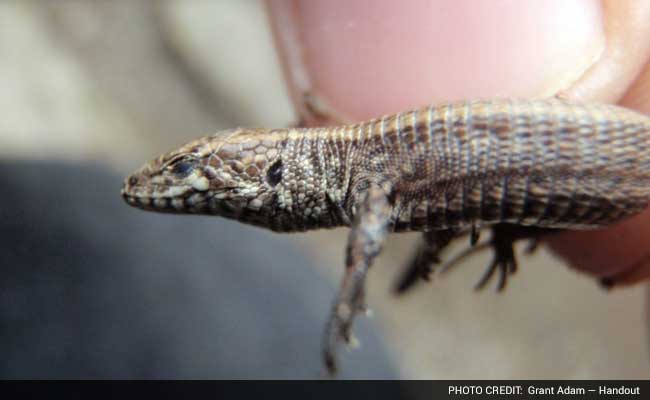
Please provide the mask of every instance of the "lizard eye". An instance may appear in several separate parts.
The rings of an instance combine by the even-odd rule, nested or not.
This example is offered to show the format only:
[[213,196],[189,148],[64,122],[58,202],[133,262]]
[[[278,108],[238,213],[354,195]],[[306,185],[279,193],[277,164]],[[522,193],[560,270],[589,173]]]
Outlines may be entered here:
[[195,163],[188,161],[181,161],[174,163],[171,167],[171,172],[175,175],[179,177],[185,177],[189,175],[193,170],[195,166]]
[[188,175],[193,168],[193,165],[187,162],[179,162],[172,167],[172,172],[177,175],[181,176],[185,176]]
[[270,167],[267,173],[267,179],[269,183],[273,186],[277,185],[282,179],[282,162],[283,161],[279,160],[270,166]]

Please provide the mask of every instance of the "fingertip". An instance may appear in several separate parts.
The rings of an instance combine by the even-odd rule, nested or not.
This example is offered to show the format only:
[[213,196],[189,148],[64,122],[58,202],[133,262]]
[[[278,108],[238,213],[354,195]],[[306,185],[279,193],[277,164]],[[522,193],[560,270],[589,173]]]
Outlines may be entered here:
[[577,270],[599,277],[609,279],[615,285],[630,281],[633,276],[625,277],[629,273],[635,269],[634,276],[638,279],[650,277],[650,266],[645,268],[643,262],[650,257],[650,210],[646,210],[640,214],[605,229],[589,231],[571,231],[546,238],[546,242],[554,253],[560,257]]
[[324,2],[271,0],[269,8],[294,100],[300,108],[302,94],[308,92],[319,97],[335,113],[352,120],[364,119],[432,103],[468,98],[504,96],[517,97],[531,97],[550,96],[577,79],[602,52],[605,41],[598,1],[567,2],[559,0],[518,2],[512,1],[500,2],[498,8],[490,1],[463,0],[454,2],[415,0],[409,2],[407,7],[391,0],[357,1],[352,2],[340,0]]

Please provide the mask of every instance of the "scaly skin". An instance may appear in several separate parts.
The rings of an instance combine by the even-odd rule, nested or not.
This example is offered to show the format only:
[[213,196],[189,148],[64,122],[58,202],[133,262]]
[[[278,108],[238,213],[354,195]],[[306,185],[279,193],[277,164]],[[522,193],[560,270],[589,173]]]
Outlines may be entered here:
[[614,223],[645,208],[650,197],[650,119],[635,112],[611,105],[584,105],[553,99],[475,101],[428,107],[359,124],[327,128],[234,129],[196,140],[147,164],[126,179],[122,193],[129,205],[154,211],[219,215],[284,233],[342,226],[351,226],[346,253],[346,272],[327,327],[324,346],[324,360],[330,372],[335,370],[335,347],[340,340],[349,341],[353,316],[364,308],[364,279],[389,232],[422,231],[425,238],[398,286],[399,293],[407,289],[420,277],[426,277],[442,250],[456,237],[471,230],[473,245],[482,226],[492,228],[490,244],[496,256],[478,287],[483,287],[496,270],[500,271],[499,291],[516,268],[512,242],[563,229],[591,229]]

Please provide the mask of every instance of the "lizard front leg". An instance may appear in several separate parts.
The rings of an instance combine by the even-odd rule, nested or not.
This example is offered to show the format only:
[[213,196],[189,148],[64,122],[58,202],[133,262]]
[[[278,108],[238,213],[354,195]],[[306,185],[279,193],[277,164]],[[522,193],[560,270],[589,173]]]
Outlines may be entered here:
[[336,347],[341,340],[349,344],[351,337],[351,326],[356,313],[365,310],[365,280],[367,272],[375,258],[381,251],[390,224],[391,206],[388,199],[388,191],[385,185],[371,182],[355,186],[359,188],[352,205],[353,215],[353,223],[349,236],[346,251],[345,273],[327,324],[324,339],[323,357],[327,369],[330,374],[334,374],[336,370]]

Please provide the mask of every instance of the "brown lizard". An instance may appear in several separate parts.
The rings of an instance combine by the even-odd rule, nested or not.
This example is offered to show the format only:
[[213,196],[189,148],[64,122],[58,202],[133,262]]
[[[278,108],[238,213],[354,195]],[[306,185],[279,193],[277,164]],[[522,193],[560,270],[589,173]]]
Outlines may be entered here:
[[512,242],[566,229],[592,229],[611,224],[645,209],[650,199],[650,117],[614,105],[578,104],[559,99],[537,100],[495,99],[432,106],[356,124],[315,128],[253,129],[238,128],[197,139],[146,164],[126,179],[121,194],[130,205],[153,211],[218,215],[283,233],[344,226],[351,227],[346,252],[345,273],[326,328],[323,351],[325,363],[331,373],[336,369],[335,348],[340,341],[350,342],[353,317],[365,309],[364,288],[365,276],[390,232],[423,231],[423,240],[397,288],[402,293],[420,277],[426,278],[444,248],[457,236],[470,232],[471,243],[476,244],[481,227],[491,227],[494,258],[477,287],[483,287],[494,273],[499,271],[498,289],[504,288],[507,276],[517,269]]

